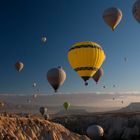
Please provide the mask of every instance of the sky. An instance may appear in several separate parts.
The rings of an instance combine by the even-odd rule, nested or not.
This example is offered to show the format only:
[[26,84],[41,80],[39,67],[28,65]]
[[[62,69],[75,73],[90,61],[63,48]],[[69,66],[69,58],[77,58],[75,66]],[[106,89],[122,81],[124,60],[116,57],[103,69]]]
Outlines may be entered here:
[[[37,92],[32,87],[33,82],[36,82],[40,92],[48,94],[53,92],[52,88],[47,81],[46,76],[48,70],[53,67],[62,66],[67,74],[67,78],[63,86],[59,90],[59,92],[100,92],[115,92],[140,91],[139,82],[140,84],[140,64],[139,66],[140,58],[139,54],[140,50],[140,25],[133,17],[132,12],[132,8],[134,1],[130,0],[60,0],[13,0],[15,1],[5,0],[0,2],[0,93],[23,93],[27,94]],[[104,75],[97,86],[91,78],[87,87],[84,86],[84,82],[70,66],[68,62],[67,54],[70,47],[75,43],[82,41],[94,41],[101,45],[104,50],[106,55],[106,59],[102,66],[104,70]],[[122,20],[114,32],[107,26],[103,20],[102,15],[104,10],[112,6],[121,9],[123,13],[123,17]],[[18,61],[22,61],[25,66],[23,71],[19,73],[15,70],[14,65]],[[41,41],[42,36],[47,36],[47,44],[42,44]],[[124,56],[128,59],[126,63],[124,61]],[[105,84],[106,89],[101,88]],[[115,83],[116,87],[112,88]]]

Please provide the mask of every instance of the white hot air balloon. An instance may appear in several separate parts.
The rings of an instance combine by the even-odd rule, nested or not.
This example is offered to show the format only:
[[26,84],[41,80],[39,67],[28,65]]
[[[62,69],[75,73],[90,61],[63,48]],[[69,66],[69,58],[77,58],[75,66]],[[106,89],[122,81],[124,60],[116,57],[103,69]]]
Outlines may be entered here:
[[44,35],[41,40],[42,43],[46,43],[47,39]]
[[101,138],[104,134],[104,131],[102,127],[98,125],[92,125],[88,127],[87,130],[87,135],[92,139],[97,139]]
[[34,81],[33,86],[34,87],[38,86],[37,85]]
[[37,94],[33,94],[33,99],[37,98]]

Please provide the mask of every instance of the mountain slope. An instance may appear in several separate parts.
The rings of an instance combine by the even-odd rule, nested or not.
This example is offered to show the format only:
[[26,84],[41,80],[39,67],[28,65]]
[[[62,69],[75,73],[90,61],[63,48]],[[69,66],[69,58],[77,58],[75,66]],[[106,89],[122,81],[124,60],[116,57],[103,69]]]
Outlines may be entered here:
[[61,125],[44,120],[35,118],[29,119],[31,118],[17,117],[2,117],[4,116],[0,117],[0,140],[38,140],[88,140],[90,139],[85,136],[81,136],[75,133],[70,132],[70,131]]

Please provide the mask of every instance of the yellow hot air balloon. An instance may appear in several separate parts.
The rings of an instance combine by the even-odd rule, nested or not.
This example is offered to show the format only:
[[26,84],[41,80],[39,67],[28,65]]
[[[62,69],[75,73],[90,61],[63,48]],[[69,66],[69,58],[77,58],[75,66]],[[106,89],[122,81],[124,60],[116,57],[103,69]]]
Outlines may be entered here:
[[73,45],[72,48],[69,49],[68,54],[68,59],[71,66],[85,82],[85,85],[89,85],[88,84],[86,81],[95,74],[97,70],[101,67],[102,64],[105,59],[105,55],[103,49],[97,43],[89,41],[84,41],[86,42],[80,42]]
[[120,22],[122,18],[122,13],[120,9],[113,7],[106,9],[103,14],[103,18],[106,23],[109,27],[111,27],[112,30],[114,30]]

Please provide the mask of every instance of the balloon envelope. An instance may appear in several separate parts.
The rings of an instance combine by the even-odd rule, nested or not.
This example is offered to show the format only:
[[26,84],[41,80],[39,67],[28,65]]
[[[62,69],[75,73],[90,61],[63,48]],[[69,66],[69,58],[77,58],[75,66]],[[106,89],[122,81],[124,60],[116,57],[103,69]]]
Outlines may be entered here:
[[92,139],[97,139],[103,136],[104,135],[104,131],[102,127],[98,125],[92,125],[88,127],[87,130],[87,135]]
[[133,15],[137,22],[138,21],[140,24],[140,0],[135,0],[137,1],[133,4],[132,13]]
[[48,71],[47,75],[47,79],[48,81],[55,91],[56,93],[58,89],[61,85],[63,85],[64,82],[66,78],[66,74],[62,67],[57,67],[59,68],[53,68]]
[[4,107],[4,103],[2,102],[0,102],[0,108],[3,107]]
[[68,54],[68,59],[71,66],[85,82],[85,85],[87,85],[87,83],[86,81],[95,74],[97,70],[101,67],[102,64],[105,59],[105,55],[103,49],[97,43],[89,41],[84,41],[86,42],[80,42],[73,45],[72,48],[69,49]]
[[102,68],[103,67],[99,68],[97,72],[94,74],[92,78],[93,78],[96,83],[98,83],[98,82],[102,76],[103,76],[104,72]]
[[27,99],[27,103],[31,103],[31,100],[29,99]]
[[33,97],[34,99],[37,98],[37,94],[33,94]]
[[36,87],[38,85],[35,83],[33,83],[33,87]]
[[42,115],[42,116],[47,113],[47,108],[45,107],[40,107],[39,111]]
[[23,69],[24,65],[22,62],[17,62],[15,65],[16,70],[19,72]]
[[45,36],[43,37],[42,37],[41,41],[42,39],[42,43],[46,43],[47,39]]
[[70,103],[68,102],[64,102],[63,106],[65,110],[68,110],[70,106]]
[[122,13],[120,9],[113,7],[106,9],[103,14],[103,18],[106,24],[110,27],[111,27],[112,30],[114,30],[120,22],[122,18]]

